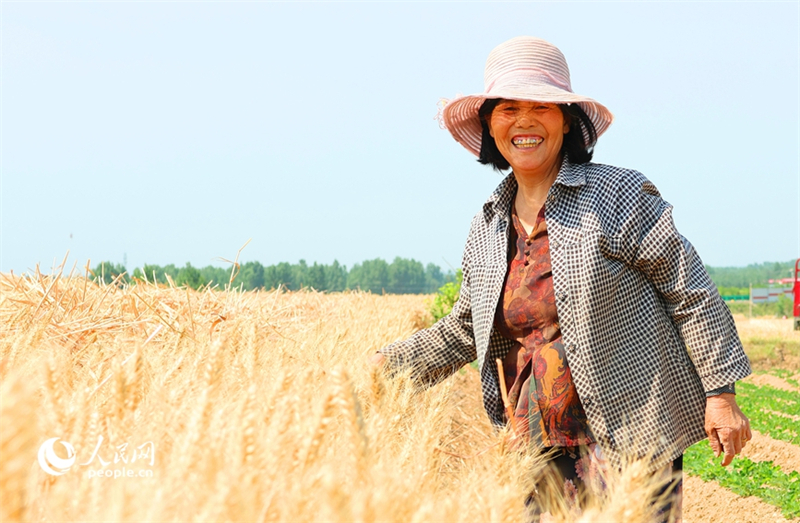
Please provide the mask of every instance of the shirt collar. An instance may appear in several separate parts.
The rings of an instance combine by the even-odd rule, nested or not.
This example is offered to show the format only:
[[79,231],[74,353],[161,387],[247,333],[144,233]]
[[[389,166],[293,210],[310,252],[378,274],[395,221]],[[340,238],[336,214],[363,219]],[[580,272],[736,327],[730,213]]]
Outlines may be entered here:
[[[516,193],[517,187],[517,182],[512,171],[498,186],[485,203],[483,207],[484,216],[487,222],[491,220],[493,216],[498,214],[507,215],[510,211],[510,205]],[[572,187],[580,186],[585,184],[585,165],[570,163],[566,154],[554,184]]]

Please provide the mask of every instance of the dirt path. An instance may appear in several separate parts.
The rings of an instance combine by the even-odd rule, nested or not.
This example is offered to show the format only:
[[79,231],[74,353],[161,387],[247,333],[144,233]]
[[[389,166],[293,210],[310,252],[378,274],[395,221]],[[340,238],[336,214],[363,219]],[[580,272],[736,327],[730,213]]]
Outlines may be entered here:
[[800,392],[800,388],[797,387],[791,384],[787,381],[781,378],[767,374],[754,374],[744,379],[743,381],[757,386],[762,386],[767,385],[782,390],[796,393]]
[[785,523],[789,521],[797,523],[800,519],[787,520],[782,515],[780,510],[754,497],[743,498],[724,488],[715,482],[704,482],[697,477],[687,476],[684,479],[684,523]]

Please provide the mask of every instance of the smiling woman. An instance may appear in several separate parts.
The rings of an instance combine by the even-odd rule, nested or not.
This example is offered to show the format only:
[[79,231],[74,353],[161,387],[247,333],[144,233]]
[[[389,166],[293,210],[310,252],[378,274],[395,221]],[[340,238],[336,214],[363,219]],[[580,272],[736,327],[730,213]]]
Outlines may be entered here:
[[637,171],[591,163],[593,146],[613,120],[610,111],[595,100],[572,92],[566,59],[555,46],[539,38],[517,37],[490,52],[485,71],[485,93],[453,99],[442,110],[443,123],[457,141],[495,170],[513,169],[473,219],[462,262],[463,279],[460,297],[450,313],[428,329],[382,349],[371,361],[395,369],[407,367],[421,383],[432,384],[477,358],[486,412],[497,427],[510,425],[514,443],[544,454],[549,461],[548,477],[538,478],[528,501],[533,518],[564,507],[547,506],[551,488],[571,494],[575,505],[602,493],[604,482],[594,480],[609,465],[619,468],[627,459],[646,459],[664,495],[653,500],[656,521],[680,521],[682,451],[707,436],[717,455],[724,450],[726,466],[751,437],[749,423],[736,404],[733,383],[751,372],[731,315],[692,246],[675,230],[669,205],[650,181]]
[[[593,147],[586,144],[595,144],[597,137],[595,127],[588,116],[578,104],[539,104],[548,107],[556,106],[562,114],[566,128],[563,139],[560,153],[568,155],[575,163],[586,163],[592,159]],[[486,99],[478,110],[478,114],[482,129],[481,147],[478,161],[485,165],[491,165],[498,171],[508,170],[510,165],[498,148],[489,127],[489,120],[493,115],[495,108],[502,102],[509,104],[502,112],[502,116],[498,114],[493,116],[506,120],[510,119],[513,112],[520,109],[513,106],[526,103],[512,100]],[[519,116],[514,116],[514,122],[518,120]]]
[[508,100],[500,100],[487,121],[482,121],[482,126],[486,125],[495,145],[500,153],[514,169],[519,176],[554,180],[560,166],[557,160],[562,156],[561,152],[564,136],[569,130],[569,124],[556,104]]

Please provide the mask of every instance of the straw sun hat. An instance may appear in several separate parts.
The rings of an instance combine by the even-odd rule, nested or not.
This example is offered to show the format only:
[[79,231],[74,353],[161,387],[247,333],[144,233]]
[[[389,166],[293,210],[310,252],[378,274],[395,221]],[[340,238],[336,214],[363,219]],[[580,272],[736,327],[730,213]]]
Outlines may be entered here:
[[[593,123],[598,137],[608,128],[613,119],[611,112],[604,106],[593,99],[572,93],[569,70],[564,56],[558,48],[546,41],[535,37],[521,36],[504,42],[492,50],[487,60],[484,75],[485,89],[483,93],[466,96],[460,96],[445,102],[441,115],[442,124],[460,144],[478,157],[480,152],[482,135],[482,129],[478,114],[479,109],[485,100],[498,98],[563,104],[576,103],[581,107]],[[588,144],[588,132],[583,128],[584,136]]]

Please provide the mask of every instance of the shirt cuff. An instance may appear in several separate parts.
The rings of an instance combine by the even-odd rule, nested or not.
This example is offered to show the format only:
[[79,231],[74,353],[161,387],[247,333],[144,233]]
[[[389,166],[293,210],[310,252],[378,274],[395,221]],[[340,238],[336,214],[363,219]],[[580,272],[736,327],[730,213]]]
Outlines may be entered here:
[[730,393],[735,395],[735,382],[728,385],[706,392],[706,398],[719,395],[726,393]]

